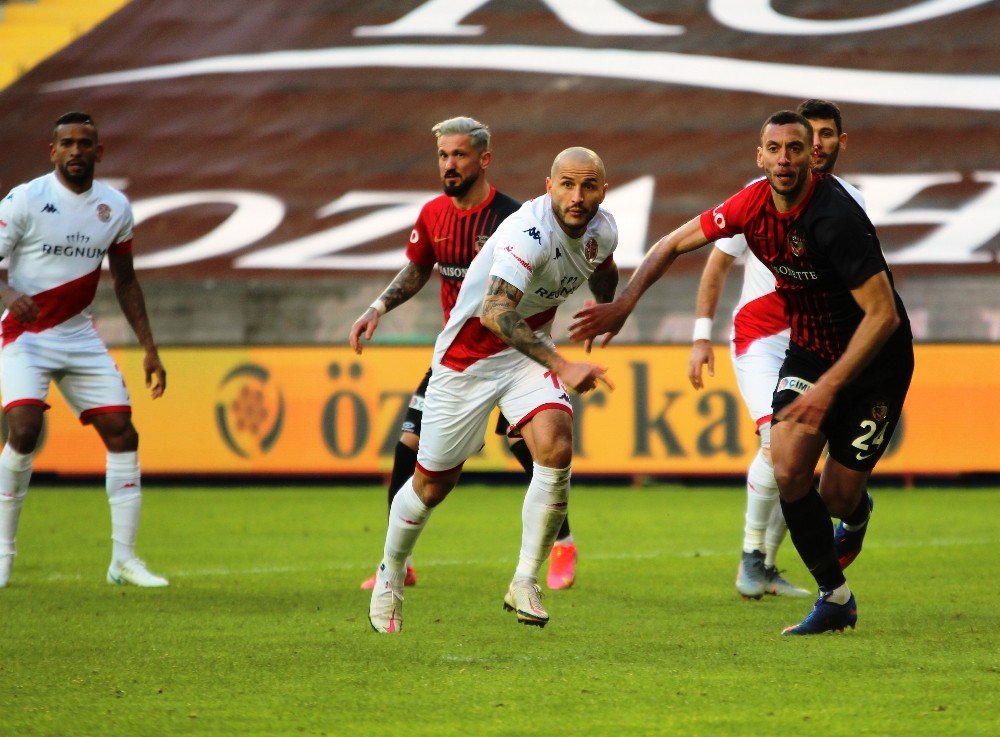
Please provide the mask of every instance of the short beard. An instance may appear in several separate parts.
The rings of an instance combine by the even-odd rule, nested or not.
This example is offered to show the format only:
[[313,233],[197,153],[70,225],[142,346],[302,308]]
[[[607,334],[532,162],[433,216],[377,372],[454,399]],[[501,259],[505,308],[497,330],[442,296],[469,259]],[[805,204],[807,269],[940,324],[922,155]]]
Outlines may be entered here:
[[60,167],[60,170],[65,180],[75,185],[82,185],[92,181],[94,169],[93,167],[87,167],[79,174],[72,174],[68,169],[68,167]]
[[450,197],[461,197],[468,193],[480,176],[477,174],[456,184],[443,183],[443,188],[444,194]]

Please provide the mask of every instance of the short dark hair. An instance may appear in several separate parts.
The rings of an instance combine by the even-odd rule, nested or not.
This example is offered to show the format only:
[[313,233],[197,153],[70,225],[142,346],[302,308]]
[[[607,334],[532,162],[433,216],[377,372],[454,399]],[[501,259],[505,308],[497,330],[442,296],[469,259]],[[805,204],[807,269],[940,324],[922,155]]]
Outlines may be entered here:
[[801,114],[797,112],[789,110],[783,110],[774,113],[767,118],[761,127],[760,132],[762,138],[765,129],[770,125],[777,125],[798,124],[804,127],[811,145],[813,134],[812,126],[809,120]]
[[832,102],[820,99],[808,99],[799,104],[797,111],[806,118],[811,120],[820,119],[832,119],[835,123],[838,135],[843,133],[841,112],[838,106]]
[[88,125],[94,127],[95,131],[97,130],[96,124],[93,119],[88,113],[77,111],[73,111],[61,115],[55,122],[53,129],[53,135],[60,126],[72,124],[79,124]]

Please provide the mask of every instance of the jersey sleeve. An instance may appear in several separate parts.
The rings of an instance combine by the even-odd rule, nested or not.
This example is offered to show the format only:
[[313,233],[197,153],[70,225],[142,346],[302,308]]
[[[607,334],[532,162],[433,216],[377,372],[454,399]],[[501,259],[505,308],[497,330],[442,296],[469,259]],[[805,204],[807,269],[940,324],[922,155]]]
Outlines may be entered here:
[[0,259],[9,258],[13,249],[24,233],[26,226],[26,209],[25,205],[26,197],[21,187],[15,187],[0,203]]
[[738,234],[728,238],[721,238],[715,242],[715,247],[724,253],[735,258],[742,256],[748,250],[748,244],[746,238],[743,234]]
[[429,231],[425,223],[425,216],[427,212],[426,204],[420,214],[411,232],[406,251],[406,257],[410,262],[424,266],[433,266],[437,261]]
[[874,275],[888,269],[878,241],[874,234],[874,229],[867,224],[860,213],[851,212],[841,217],[824,219],[817,223],[816,230],[817,238],[832,266],[847,288],[854,290]]
[[714,241],[727,236],[731,236],[742,233],[747,217],[750,200],[750,195],[753,185],[751,185],[732,196],[716,207],[701,214],[700,221],[703,233],[709,241]]
[[109,249],[109,253],[118,254],[131,253],[132,249],[134,218],[131,204],[126,201],[124,214],[121,227],[115,238],[114,242]]

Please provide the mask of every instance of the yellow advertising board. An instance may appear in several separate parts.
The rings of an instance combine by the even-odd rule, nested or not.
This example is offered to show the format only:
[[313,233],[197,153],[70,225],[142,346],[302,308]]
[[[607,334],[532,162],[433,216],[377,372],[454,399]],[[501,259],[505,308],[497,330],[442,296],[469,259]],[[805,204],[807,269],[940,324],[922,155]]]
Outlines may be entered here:
[[[141,351],[130,348],[112,351],[128,382],[141,441],[140,456],[144,472],[162,474],[364,474],[388,472],[406,404],[430,361],[430,347],[368,347],[360,357],[346,347],[174,348],[161,351],[168,373],[168,390],[160,400],[150,400],[143,384]],[[574,398],[576,439],[575,473],[658,475],[743,474],[757,450],[755,429],[740,399],[725,345],[716,347],[716,375],[700,393],[685,379],[689,350],[686,346],[612,346],[593,355],[608,367],[617,387],[613,393],[603,389]],[[899,430],[876,472],[899,474],[938,474],[1000,471],[1000,345],[921,345],[917,347],[916,370]],[[80,425],[53,388],[41,451],[36,459],[35,470],[70,475],[103,473],[104,451],[94,431]],[[518,470],[503,441],[490,427],[483,450],[465,465],[469,471]],[[580,348],[566,348],[566,354],[581,356]]]

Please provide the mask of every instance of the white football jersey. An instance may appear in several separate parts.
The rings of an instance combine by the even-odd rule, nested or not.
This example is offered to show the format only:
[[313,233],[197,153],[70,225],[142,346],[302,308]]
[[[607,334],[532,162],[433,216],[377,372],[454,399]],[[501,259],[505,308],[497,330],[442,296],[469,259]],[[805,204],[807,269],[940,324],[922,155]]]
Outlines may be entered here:
[[490,277],[499,277],[524,293],[516,310],[534,331],[548,335],[557,307],[579,288],[587,283],[593,272],[608,261],[618,244],[618,231],[613,216],[601,207],[580,239],[571,238],[560,227],[552,211],[551,197],[547,194],[527,202],[499,226],[470,265],[449,320],[436,341],[434,363],[454,370],[480,376],[490,376],[508,369],[525,357],[480,323],[480,316]]
[[3,345],[9,344],[24,332],[68,336],[93,329],[87,309],[93,301],[101,273],[102,262],[108,252],[128,252],[131,248],[133,214],[127,198],[117,190],[97,181],[84,194],[77,194],[66,188],[53,172],[14,188],[0,203],[0,256],[8,269],[8,283],[17,290],[33,297],[40,309],[40,317],[32,324],[22,324],[5,310],[1,320]]
[[[734,318],[731,339],[735,345],[737,355],[741,355],[754,340],[775,335],[789,335],[790,331],[783,300],[776,292],[776,282],[773,273],[749,251],[745,235],[739,234],[733,237],[716,240],[714,246],[720,250],[736,258],[745,255],[744,276],[740,297],[733,314]],[[861,207],[865,208],[864,198],[859,190],[839,177],[835,177]],[[749,183],[760,181],[761,177]]]

